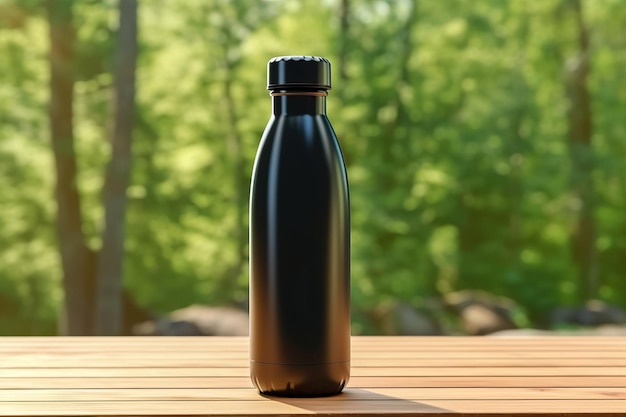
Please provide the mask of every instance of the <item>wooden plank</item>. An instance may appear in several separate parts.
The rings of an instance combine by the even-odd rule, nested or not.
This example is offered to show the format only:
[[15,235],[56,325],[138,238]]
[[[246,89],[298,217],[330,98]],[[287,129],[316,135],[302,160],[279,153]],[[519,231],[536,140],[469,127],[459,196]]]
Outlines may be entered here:
[[[581,351],[600,352],[613,351],[618,353],[623,352],[626,346],[626,337],[552,337],[507,339],[503,338],[461,337],[375,337],[359,336],[352,339],[353,350],[358,353],[375,352],[411,351],[416,352],[469,352],[473,351],[486,352],[516,351],[577,352]],[[0,347],[0,353],[7,353],[64,351],[68,352],[91,351],[96,352],[104,349],[108,352],[167,352],[178,351],[182,345],[187,352],[203,354],[208,352],[223,353],[247,353],[249,341],[244,337],[192,337],[182,338],[166,337],[123,337],[115,338],[63,337],[52,338],[24,337],[3,338]]]
[[450,415],[578,415],[585,413],[596,415],[626,415],[626,338],[568,337],[498,339],[474,337],[353,337],[353,375],[345,394],[324,399],[273,399],[262,397],[252,388],[248,375],[248,338],[227,338],[80,338],[0,338],[0,415],[78,415],[293,415],[319,413],[341,416],[395,414]]
[[[380,388],[384,387],[395,388],[440,387],[480,387],[484,388],[497,387],[536,387],[540,388],[561,387],[617,387],[626,388],[626,376],[518,376],[514,377],[504,376],[457,376],[451,377],[429,376],[381,376],[379,377],[352,377],[347,385],[351,388]],[[164,377],[160,378],[150,377],[68,377],[62,378],[40,377],[31,377],[25,378],[16,377],[1,379],[1,389],[75,389],[82,388],[86,389],[131,388],[253,388],[249,377]]]
[[450,357],[448,358],[422,358],[414,359],[392,358],[368,359],[361,359],[357,358],[352,360],[352,364],[355,368],[362,367],[379,367],[383,368],[409,366],[440,367],[527,367],[592,367],[596,368],[613,367],[626,367],[626,358],[605,358],[601,357],[589,358],[562,358],[558,357],[548,358],[470,358],[462,358]]
[[[140,368],[157,366],[179,368],[205,367],[218,368],[229,368],[248,367],[248,361],[245,357],[240,359],[204,358],[190,358],[182,353],[179,357],[173,358],[143,357],[95,355],[85,356],[36,355],[12,357],[3,357],[0,363],[0,368],[71,368],[78,367],[85,368],[122,367]],[[380,367],[384,368],[393,367],[419,366],[428,367],[575,367],[626,367],[626,358],[585,357],[581,358],[561,358],[556,356],[552,358],[525,358],[505,357],[501,358],[479,357],[470,359],[453,357],[445,358],[419,358],[415,359],[393,358],[383,358],[369,359],[353,358],[352,367]]]
[[[559,349],[570,352],[619,352],[626,344],[613,344],[606,346],[581,346],[569,349],[558,346],[531,345],[525,346],[507,345],[492,347],[486,345],[478,346],[468,346],[456,347],[429,345],[421,345],[416,343],[412,346],[364,347],[352,345],[353,353],[366,354],[370,353],[399,352],[438,353],[440,348],[444,352],[501,352],[505,351],[526,352],[555,352]],[[75,344],[45,345],[9,345],[0,343],[0,354],[67,354],[74,353],[85,354],[101,352],[105,352],[113,354],[130,353],[162,354],[167,353],[174,353],[181,350],[181,346],[177,347],[166,344],[145,345],[126,342],[118,345],[106,345],[98,347],[79,343]],[[227,345],[214,345],[208,344],[193,344],[184,346],[184,351],[198,355],[208,353],[246,355],[250,347],[237,344]]]
[[[564,348],[552,350],[540,349],[536,346],[531,349],[509,347],[497,350],[484,350],[468,348],[455,350],[446,350],[442,348],[422,349],[407,349],[367,350],[352,349],[352,357],[356,360],[382,359],[386,358],[403,359],[444,359],[452,357],[469,359],[474,358],[497,359],[520,358],[547,359],[556,357],[566,359],[588,358],[593,359],[626,359],[626,344],[612,350],[594,350],[568,349]],[[138,358],[143,360],[180,359],[180,349],[173,348],[165,351],[142,350],[140,346],[132,346],[127,349],[107,350],[103,348],[96,350],[47,350],[28,351],[24,348],[8,351],[0,351],[0,357],[3,363],[10,359],[23,361],[29,358],[45,360],[50,357],[71,359],[85,357],[97,359]],[[218,350],[211,350],[193,351],[185,348],[185,357],[189,359],[202,360],[207,358],[222,359],[247,360],[249,356],[247,349],[238,351],[228,347]]]
[[[371,367],[366,368],[352,367],[351,375],[355,377],[396,377],[400,376],[415,377],[437,376],[441,377],[472,376],[476,377],[487,376],[517,377],[522,376],[553,376],[557,377],[584,376],[620,376],[626,378],[626,367],[605,367],[600,371],[593,367],[555,367],[551,368],[526,366],[481,368],[477,367],[406,367],[381,368]],[[79,377],[115,377],[119,378],[130,377],[249,377],[249,371],[248,367],[234,368],[210,368],[205,367],[173,368],[144,367],[146,368],[26,368],[0,369],[0,378],[25,377],[43,377],[56,378]]]
[[[584,359],[588,360],[605,359],[626,359],[626,345],[623,350],[605,351],[562,351],[558,352],[538,351],[481,351],[471,350],[450,352],[432,351],[372,351],[368,352],[356,351],[352,353],[352,360],[408,359],[412,360],[431,359],[552,359],[556,357],[563,359]],[[60,359],[101,361],[106,360],[116,360],[169,361],[181,360],[181,351],[152,352],[148,351],[119,351],[103,352],[99,351],[26,352],[20,351],[0,353],[1,358],[5,361],[39,360],[44,361]],[[197,361],[212,360],[246,361],[250,359],[247,351],[220,351],[192,352],[185,349],[184,359]]]
[[[32,390],[39,389],[75,389],[82,388],[86,389],[129,388],[243,388],[253,388],[250,377],[131,377],[67,377],[63,378],[47,377],[16,377],[12,378],[3,378],[0,382],[0,389],[28,389]],[[602,381],[597,381],[596,386],[618,386],[613,383],[610,376]],[[619,377],[612,377],[618,379],[624,379]]]
[[[459,388],[436,387],[432,388],[388,388],[346,389],[342,395],[329,397],[323,401],[338,402],[349,400],[359,401],[384,400],[391,398],[399,398],[412,401],[437,400],[569,400],[626,399],[626,388],[609,387],[575,388],[474,388],[469,387]],[[161,389],[131,388],[133,389],[78,389],[0,390],[0,407],[3,402],[54,401],[72,402],[77,401],[92,402],[119,401],[258,401],[260,397],[256,390],[250,388],[230,389],[169,388]]]
[[605,375],[603,376],[617,375],[626,377],[626,368],[614,367],[608,367],[600,369],[593,367],[545,367],[529,366],[507,367],[452,367],[440,368],[434,367],[430,368],[408,367],[403,367],[383,368],[385,367],[352,368],[351,373],[356,376],[430,376],[464,376],[506,376],[512,378],[518,376],[561,376],[565,377],[570,376],[582,376],[586,375],[590,376]]
[[[493,338],[462,336],[352,336],[352,345],[360,350],[364,349],[417,347],[421,346],[426,347],[438,346],[450,349],[456,349],[471,346],[490,349],[498,349],[503,346],[529,347],[540,346],[551,349],[558,347],[565,347],[569,350],[584,347],[592,347],[599,350],[612,347],[623,347],[626,343],[626,337],[609,337],[595,336],[591,337],[577,336],[553,336],[502,338]],[[246,337],[219,337],[215,336],[197,337],[109,337],[105,338],[97,337],[30,337],[3,337],[1,347],[22,346],[29,346],[35,348],[39,346],[85,346],[105,348],[109,346],[118,348],[125,345],[137,346],[160,349],[169,347],[180,348],[182,343],[186,348],[191,347],[197,348],[216,349],[226,346],[247,348],[250,340]]]
[[473,416],[490,414],[537,417],[537,415],[579,416],[582,412],[598,417],[600,407],[604,416],[626,416],[626,400],[453,400],[410,401],[398,399],[363,401],[320,401],[316,399],[285,399],[234,402],[228,401],[179,401],[75,402],[11,402],[3,403],[2,415],[7,416],[136,416],[144,415],[159,416],[189,415],[200,416],[298,415],[309,414],[323,414],[341,417],[358,415],[370,417],[387,414],[405,414],[425,416]]
[[371,346],[378,345],[393,344],[395,345],[403,343],[411,345],[415,344],[416,342],[438,344],[450,342],[482,345],[487,344],[491,345],[506,344],[540,344],[563,343],[572,346],[578,344],[595,344],[601,342],[611,342],[622,341],[619,343],[624,343],[624,337],[620,336],[586,336],[564,335],[548,335],[544,336],[529,336],[510,338],[475,336],[353,336],[354,343],[363,343]]
[[[0,378],[23,377],[50,377],[54,378],[77,377],[113,377],[120,378],[132,376],[137,377],[174,377],[178,376],[223,377],[249,377],[249,367],[232,368],[224,367],[217,368],[205,367],[169,367],[165,368],[159,367],[120,368],[114,367],[92,368],[84,368],[80,367],[72,368],[53,368],[0,368]],[[626,368],[623,368],[624,374],[626,376]]]

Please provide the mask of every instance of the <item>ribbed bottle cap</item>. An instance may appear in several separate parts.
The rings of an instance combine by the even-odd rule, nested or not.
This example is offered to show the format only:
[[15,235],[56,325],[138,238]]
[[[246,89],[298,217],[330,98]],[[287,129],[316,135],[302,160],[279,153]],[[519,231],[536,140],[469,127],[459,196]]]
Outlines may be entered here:
[[321,89],[326,90],[331,89],[330,70],[330,62],[326,59],[322,57],[312,56],[284,56],[272,58],[268,63],[268,90],[287,89]]

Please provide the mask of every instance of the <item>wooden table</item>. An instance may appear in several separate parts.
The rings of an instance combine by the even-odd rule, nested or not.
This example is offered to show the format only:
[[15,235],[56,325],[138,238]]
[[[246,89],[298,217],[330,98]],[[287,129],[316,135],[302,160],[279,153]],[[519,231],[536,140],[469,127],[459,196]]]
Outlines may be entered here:
[[248,379],[248,338],[195,337],[175,338],[50,338],[34,337],[30,338],[0,338],[0,416],[36,416],[59,415],[68,416],[195,415],[216,416],[325,414],[370,416],[386,414],[439,415],[580,415],[626,415],[626,338],[572,337],[510,338],[470,337],[353,337],[352,379],[343,395],[319,399],[264,398],[256,393]]

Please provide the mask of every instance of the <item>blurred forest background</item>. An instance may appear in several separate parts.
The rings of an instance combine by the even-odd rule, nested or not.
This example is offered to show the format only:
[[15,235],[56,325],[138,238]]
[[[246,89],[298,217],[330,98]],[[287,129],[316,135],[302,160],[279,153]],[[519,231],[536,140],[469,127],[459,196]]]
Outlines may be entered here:
[[265,88],[267,60],[276,55],[322,55],[333,63],[333,88],[328,98],[328,111],[346,156],[352,196],[352,293],[354,333],[407,333],[382,316],[411,308],[410,322],[425,316],[452,328],[442,316],[447,299],[463,290],[484,290],[506,304],[515,326],[550,327],[554,312],[598,299],[617,309],[626,307],[626,7],[622,0],[445,0],[143,0],[0,0],[0,334],[125,334],[135,322],[193,304],[213,306],[244,304],[247,296],[247,221],[249,180],[257,145],[270,113],[270,98]]

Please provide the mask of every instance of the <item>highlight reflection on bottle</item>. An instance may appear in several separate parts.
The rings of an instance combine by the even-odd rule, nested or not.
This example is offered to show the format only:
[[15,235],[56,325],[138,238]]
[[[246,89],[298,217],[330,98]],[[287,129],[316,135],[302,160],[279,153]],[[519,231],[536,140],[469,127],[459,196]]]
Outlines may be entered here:
[[286,396],[325,396],[339,393],[348,381],[350,368],[350,215],[348,185],[345,165],[338,141],[326,113],[326,98],[330,85],[330,62],[324,58],[307,56],[274,57],[268,64],[268,88],[272,97],[272,115],[261,140],[253,168],[250,201],[250,370],[253,384],[264,394]]

